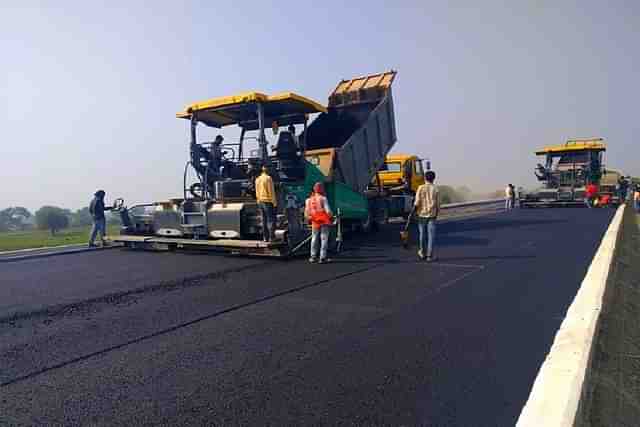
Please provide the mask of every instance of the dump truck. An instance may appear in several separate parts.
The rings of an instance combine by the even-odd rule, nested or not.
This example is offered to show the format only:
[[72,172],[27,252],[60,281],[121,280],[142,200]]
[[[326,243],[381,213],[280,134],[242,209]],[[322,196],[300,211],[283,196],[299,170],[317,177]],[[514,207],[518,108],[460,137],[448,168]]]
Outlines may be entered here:
[[371,183],[371,188],[381,187],[384,195],[387,199],[387,204],[390,217],[402,217],[406,218],[412,210],[416,191],[419,187],[425,183],[425,171],[430,169],[430,162],[426,160],[426,169],[424,160],[413,154],[393,154],[386,157],[384,163],[374,178]]
[[[189,159],[184,168],[183,197],[126,207],[121,199],[117,206],[123,225],[120,235],[110,238],[130,248],[155,249],[195,248],[218,249],[239,254],[277,256],[292,255],[308,241],[310,230],[304,218],[304,203],[316,182],[324,183],[330,205],[337,215],[332,240],[337,246],[342,238],[342,230],[348,228],[367,231],[389,218],[390,201],[382,186],[372,188],[370,184],[397,140],[391,87],[396,75],[393,71],[340,81],[330,96],[326,107],[306,97],[290,92],[273,95],[252,92],[212,99],[191,104],[176,116],[189,122]],[[275,181],[277,200],[275,241],[262,241],[262,220],[255,196],[255,180],[262,167],[266,167]],[[198,138],[198,125],[212,128],[235,127],[240,135],[233,142],[218,138],[213,141],[204,141]],[[273,132],[274,142],[267,138],[267,128]],[[299,135],[295,135],[296,125],[300,130]],[[309,123],[312,114],[318,115]]]
[[545,158],[545,163],[537,165],[535,172],[537,179],[543,183],[542,188],[521,194],[520,199],[520,207],[525,208],[540,206],[584,206],[584,201],[587,184],[591,183],[599,185],[605,171],[603,160],[603,155],[606,150],[606,146],[603,138],[578,138],[568,140],[565,144],[546,147],[534,153]]

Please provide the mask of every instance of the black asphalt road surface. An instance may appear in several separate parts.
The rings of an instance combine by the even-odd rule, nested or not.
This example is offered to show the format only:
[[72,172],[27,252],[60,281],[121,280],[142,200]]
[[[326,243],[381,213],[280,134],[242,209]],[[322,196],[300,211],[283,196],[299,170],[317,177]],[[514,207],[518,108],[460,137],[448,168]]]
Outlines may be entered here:
[[513,426],[549,347],[613,215],[613,210],[540,209],[523,210],[439,224],[437,263],[417,262],[414,249],[402,250],[399,240],[400,225],[392,225],[376,235],[348,240],[345,252],[330,265],[310,265],[303,259],[284,261],[197,254],[132,252],[118,249],[0,264],[0,425],[410,425]]

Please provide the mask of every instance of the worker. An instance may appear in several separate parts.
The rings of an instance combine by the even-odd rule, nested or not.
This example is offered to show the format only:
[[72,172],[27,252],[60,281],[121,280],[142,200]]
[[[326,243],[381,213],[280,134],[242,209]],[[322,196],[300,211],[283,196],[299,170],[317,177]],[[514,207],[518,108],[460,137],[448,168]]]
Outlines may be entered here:
[[419,236],[419,244],[418,257],[429,262],[434,261],[433,249],[436,229],[436,222],[440,206],[439,193],[434,183],[436,175],[433,171],[426,171],[425,176],[426,182],[417,189],[414,203],[415,211],[418,220]]
[[598,207],[600,207],[602,208],[610,206],[611,202],[611,195],[609,194],[603,194],[598,197]]
[[292,135],[293,139],[298,147],[299,147],[299,139],[297,135],[296,134],[296,130],[294,125],[292,124],[290,124],[287,129],[290,134]]
[[585,197],[584,201],[586,206],[592,209],[594,201],[597,199],[598,188],[594,183],[590,183],[586,186],[585,193]]
[[640,185],[639,185],[635,187],[635,190],[633,195],[633,199],[634,205],[636,212],[640,213]]
[[261,170],[261,175],[255,179],[256,197],[262,217],[263,233],[263,238],[265,242],[271,241],[275,239],[275,229],[274,225],[275,219],[275,209],[277,206],[277,202],[273,180],[269,174],[267,167],[263,166]]
[[104,212],[112,210],[112,207],[105,207],[104,200],[106,193],[102,190],[98,190],[94,195],[94,197],[90,203],[89,210],[93,220],[93,225],[88,246],[91,247],[96,247],[95,242],[98,232],[102,242],[102,246],[106,246],[106,242],[105,238],[106,234],[106,221]]
[[220,176],[222,167],[223,158],[224,156],[221,147],[224,141],[223,135],[217,135],[215,139],[211,145],[210,157],[209,168],[209,173],[215,174],[211,177],[216,177]]
[[617,186],[618,193],[618,197],[620,198],[621,203],[622,203],[626,200],[628,188],[628,183],[625,177],[621,175],[618,179]]
[[509,185],[511,189],[511,209],[515,208],[516,196],[516,190],[514,185],[513,184],[509,184]]
[[298,151],[303,151],[302,147],[300,145],[300,140],[298,135],[296,135],[296,130],[294,125],[292,124],[290,125],[289,125],[287,129],[288,131],[292,136]]
[[[309,262],[312,263],[318,262],[323,263],[329,262],[327,255],[330,227],[332,223],[332,213],[322,184],[318,182],[314,184],[312,193],[305,203],[305,218],[311,223],[312,231],[312,236]],[[320,244],[320,252],[318,261],[318,244]]]
[[519,188],[518,186],[516,193],[516,197],[518,202],[518,206],[521,207],[521,200],[523,196],[524,192],[524,188],[520,186]]
[[508,184],[506,188],[505,189],[505,210],[509,210],[513,208],[514,193],[512,184]]

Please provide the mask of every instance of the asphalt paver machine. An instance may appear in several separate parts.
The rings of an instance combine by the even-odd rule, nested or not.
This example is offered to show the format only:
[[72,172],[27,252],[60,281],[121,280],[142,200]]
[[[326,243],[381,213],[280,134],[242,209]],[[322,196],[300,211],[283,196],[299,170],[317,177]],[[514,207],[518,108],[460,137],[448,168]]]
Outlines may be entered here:
[[603,155],[606,150],[606,146],[602,138],[569,139],[565,144],[546,147],[536,152],[537,156],[544,156],[545,163],[537,165],[535,173],[538,180],[543,183],[542,188],[521,194],[520,206],[524,208],[539,206],[584,206],[584,201],[587,184],[592,183],[598,185],[605,171],[603,160]]
[[[120,235],[109,238],[130,248],[151,249],[198,248],[217,249],[240,254],[278,256],[289,256],[307,242],[310,231],[304,219],[304,202],[316,182],[324,182],[330,204],[337,215],[337,226],[332,234],[334,242],[340,242],[342,224],[366,223],[376,216],[376,205],[366,195],[368,185],[396,140],[391,87],[395,71],[341,81],[329,97],[328,107],[302,96],[290,92],[273,95],[251,92],[194,103],[176,115],[190,124],[189,160],[184,168],[184,189],[182,197],[126,208],[122,202],[118,207],[123,225]],[[262,241],[262,219],[255,196],[255,179],[260,173],[265,166],[274,180],[277,198],[275,239],[269,242]],[[233,126],[239,133],[237,140],[229,142],[218,136],[212,141],[201,141],[198,130],[200,126],[218,129]],[[317,117],[309,123],[310,114]]]

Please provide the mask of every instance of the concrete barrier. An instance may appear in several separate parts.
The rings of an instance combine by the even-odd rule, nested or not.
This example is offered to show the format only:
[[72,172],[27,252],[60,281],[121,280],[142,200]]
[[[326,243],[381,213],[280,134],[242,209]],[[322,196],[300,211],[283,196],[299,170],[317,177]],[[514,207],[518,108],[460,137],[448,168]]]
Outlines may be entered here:
[[566,427],[573,426],[580,423],[582,407],[585,403],[587,392],[585,385],[590,366],[605,291],[620,232],[625,206],[619,207],[607,230],[583,281],[556,335],[550,351],[539,371],[528,399],[518,419],[517,427],[539,427],[543,426]]

